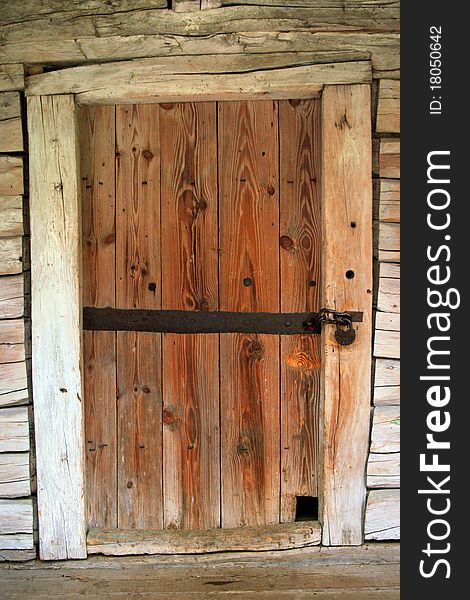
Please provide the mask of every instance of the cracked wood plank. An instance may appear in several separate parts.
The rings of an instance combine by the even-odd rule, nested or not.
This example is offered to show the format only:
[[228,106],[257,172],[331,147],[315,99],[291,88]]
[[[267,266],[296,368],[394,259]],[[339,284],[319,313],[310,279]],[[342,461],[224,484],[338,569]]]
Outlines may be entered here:
[[[80,274],[81,254],[77,112],[73,96],[66,96],[29,98],[28,103],[28,124],[30,155],[31,237],[31,288],[35,301],[32,305],[32,367],[35,404],[34,416],[36,437],[38,510],[41,515],[39,543],[41,559],[86,558],[84,487],[84,465],[80,322],[81,317],[80,294]],[[51,435],[51,423],[62,435]]]
[[366,540],[396,540],[400,538],[400,491],[392,489],[388,490],[373,490],[369,493],[366,510],[365,525],[365,536]]
[[30,455],[27,451],[23,453],[10,453],[0,454],[0,497],[5,498],[23,497],[31,495],[30,474],[30,469],[29,467]]
[[[333,327],[326,326],[323,332],[324,354],[322,386],[323,408],[320,418],[321,428],[320,448],[323,448],[322,497],[321,516],[323,527],[323,544],[328,545],[357,545],[363,542],[362,519],[366,492],[364,476],[368,450],[371,367],[370,363],[372,319],[372,209],[370,97],[370,86],[359,85],[355,86],[325,86],[322,98],[323,148],[322,182],[323,214],[323,279],[326,283],[322,305],[341,310],[363,310],[363,323],[356,325],[356,342],[349,346],[339,346],[335,340]],[[351,278],[345,276],[349,270],[355,275]]]
[[0,319],[10,319],[22,317],[24,313],[24,280],[22,274],[21,274],[0,278]]
[[[18,63],[14,64],[0,64],[0,91],[5,91],[24,90],[24,69],[23,64]],[[2,28],[0,28],[0,33],[3,33]]]
[[0,452],[15,452],[28,451],[30,446],[29,439],[29,430],[28,407],[9,407],[0,409]]

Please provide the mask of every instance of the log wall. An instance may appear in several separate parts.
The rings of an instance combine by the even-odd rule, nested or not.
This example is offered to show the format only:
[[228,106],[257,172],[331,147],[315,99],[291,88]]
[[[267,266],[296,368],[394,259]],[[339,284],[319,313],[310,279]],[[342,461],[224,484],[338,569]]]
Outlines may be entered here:
[[358,65],[369,60],[373,70],[372,101],[375,212],[374,219],[376,271],[374,291],[376,302],[373,360],[375,366],[371,444],[367,473],[368,498],[365,519],[366,540],[399,538],[398,506],[399,480],[399,282],[399,2],[390,0],[336,0],[174,0],[170,10],[166,0],[46,0],[42,3],[26,0],[0,5],[0,249],[0,560],[26,560],[35,556],[34,535],[34,437],[31,433],[32,401],[30,378],[29,266],[27,148],[23,92],[25,85],[40,86],[43,69],[53,84],[56,70],[60,86],[67,77],[67,68],[143,58],[172,58],[175,72],[184,77],[217,71],[214,55],[221,55],[221,72],[237,76],[247,71],[254,80],[269,72],[273,64],[286,79],[285,69],[311,69],[316,65]]

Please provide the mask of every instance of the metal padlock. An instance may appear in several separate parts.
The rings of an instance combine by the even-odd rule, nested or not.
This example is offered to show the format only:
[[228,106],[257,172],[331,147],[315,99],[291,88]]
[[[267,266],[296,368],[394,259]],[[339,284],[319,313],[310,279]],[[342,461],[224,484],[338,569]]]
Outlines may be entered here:
[[[355,340],[356,336],[356,333],[350,321],[343,323],[337,322],[336,325],[335,338],[338,344],[345,346],[352,344]],[[346,324],[347,329],[342,329],[341,327]]]

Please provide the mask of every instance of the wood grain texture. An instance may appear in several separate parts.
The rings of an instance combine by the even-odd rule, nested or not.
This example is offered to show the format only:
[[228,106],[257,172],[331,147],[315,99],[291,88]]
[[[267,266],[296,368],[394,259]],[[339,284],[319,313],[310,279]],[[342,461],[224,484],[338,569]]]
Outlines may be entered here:
[[371,442],[371,452],[376,453],[385,453],[398,452],[400,449],[400,407],[396,406],[381,406],[374,409]]
[[[328,545],[357,545],[363,542],[362,522],[366,491],[364,476],[368,449],[371,365],[370,360],[372,305],[372,211],[370,101],[369,86],[326,86],[322,98],[322,136],[323,272],[324,291],[322,305],[340,310],[363,310],[363,322],[355,327],[357,336],[354,345],[342,347],[335,342],[333,327],[324,327],[323,350],[324,354],[322,388],[323,404],[320,417],[321,429],[320,445],[323,449],[322,493],[320,510],[323,528],[323,544]],[[353,278],[346,278],[347,271],[353,271]],[[355,440],[354,446],[349,442]]]
[[0,498],[11,498],[28,496],[31,494],[30,473],[29,463],[30,459],[30,454],[26,452],[24,453],[12,453],[0,454]]
[[395,138],[389,139],[384,138],[380,142],[379,161],[380,177],[394,179],[400,179],[400,140]]
[[153,531],[95,530],[90,531],[88,537],[88,549],[90,554],[99,553],[115,555],[126,554],[195,554],[221,552],[277,550],[312,546],[320,544],[321,528],[317,521],[308,522],[272,525],[267,527],[250,527],[221,530],[217,529],[194,531],[169,531],[157,532]]
[[23,137],[21,117],[21,111],[20,96],[18,92],[0,92],[0,152],[19,152],[23,151]]
[[25,362],[0,364],[0,406],[10,406],[27,403],[29,397],[27,371]]
[[374,341],[374,356],[383,358],[398,359],[400,358],[400,331],[392,331],[376,330]]
[[400,81],[384,79],[380,81],[377,113],[376,132],[381,133],[400,133]]
[[395,331],[400,331],[400,313],[376,312],[376,329],[380,330]]
[[377,306],[379,311],[399,314],[400,310],[400,278],[379,277],[378,302]]
[[[28,124],[30,155],[31,239],[31,263],[32,294],[35,299],[32,308],[33,385],[35,392],[35,409],[34,413],[36,437],[38,510],[41,516],[39,526],[40,554],[43,559],[86,558],[84,485],[83,395],[81,373],[81,335],[80,331],[81,309],[80,273],[81,265],[80,206],[77,113],[73,96],[46,96],[28,101]],[[61,435],[50,435],[52,422]]]
[[19,236],[23,236],[23,200],[21,196],[0,196],[0,237]]
[[32,533],[27,534],[21,533],[17,533],[15,534],[0,534],[0,560],[15,560],[15,553],[17,553],[18,560],[31,560],[36,558],[36,552],[34,548],[34,538]]
[[23,161],[22,157],[12,156],[0,156],[0,195],[14,196],[22,194],[24,190],[23,177]]
[[23,64],[18,63],[14,64],[0,64],[0,91],[5,91],[24,90],[24,69]]
[[400,452],[395,453],[387,454],[370,454],[367,467],[367,488],[400,488]]
[[21,237],[10,237],[8,238],[0,238],[0,274],[5,275],[11,275],[21,273],[23,270],[23,241]]
[[[218,236],[216,103],[187,104],[161,105],[160,113],[162,222],[162,308],[185,310],[218,310]],[[164,527],[182,529],[206,529],[220,526],[220,464],[218,335],[183,335],[163,334],[163,341],[163,451]]]
[[380,221],[385,222],[400,222],[400,181],[391,179],[380,179],[380,194],[379,217]]
[[395,540],[400,539],[400,490],[372,490],[368,496],[365,521],[365,536],[366,540]]
[[15,319],[13,320],[0,321],[0,363],[17,363],[25,360],[25,334],[24,319]]
[[400,381],[400,362],[396,360],[379,358],[376,360],[375,375],[375,387],[384,386],[390,386],[399,385]]
[[[278,130],[278,104],[271,101],[256,102],[219,103],[219,282],[221,310],[256,311],[279,311],[279,251]],[[222,528],[271,524],[279,521],[279,434],[279,338],[262,335],[220,334],[220,374],[222,467]]]
[[18,407],[9,407],[0,409],[0,452],[17,452],[28,451],[30,447],[29,432],[28,408],[23,406]]
[[376,387],[374,388],[373,401],[374,405],[378,406],[389,405],[400,405],[400,385],[396,385],[392,386]]
[[2,534],[32,533],[33,529],[33,513],[32,498],[27,499],[0,499],[0,530]]
[[24,313],[24,283],[23,274],[0,278],[0,319],[7,319],[22,317]]
[[[155,106],[125,106],[116,108],[117,160],[116,183],[116,305],[125,308],[161,308],[160,215],[160,192],[159,108]],[[162,528],[162,407],[161,384],[161,334],[118,332],[117,337],[118,444],[118,527]]]
[[[281,312],[296,311],[317,312],[320,307],[320,260],[321,238],[320,197],[320,161],[321,141],[320,100],[298,101],[279,101],[280,193],[280,278]],[[295,521],[296,496],[317,496],[318,423],[320,374],[320,338],[316,336],[297,336],[281,337],[281,522]]]
[[[115,107],[87,107],[80,110],[81,180],[82,184],[83,274],[83,302],[85,306],[115,307]],[[112,332],[95,332],[83,331],[83,340],[86,456],[86,499],[88,527],[117,527],[116,398],[116,334]]]

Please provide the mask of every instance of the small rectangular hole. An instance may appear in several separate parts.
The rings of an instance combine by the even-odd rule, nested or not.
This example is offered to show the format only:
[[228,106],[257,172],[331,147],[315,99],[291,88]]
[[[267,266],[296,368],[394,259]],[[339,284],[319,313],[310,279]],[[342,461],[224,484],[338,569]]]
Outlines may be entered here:
[[296,496],[296,510],[295,521],[318,521],[318,497],[302,496]]

